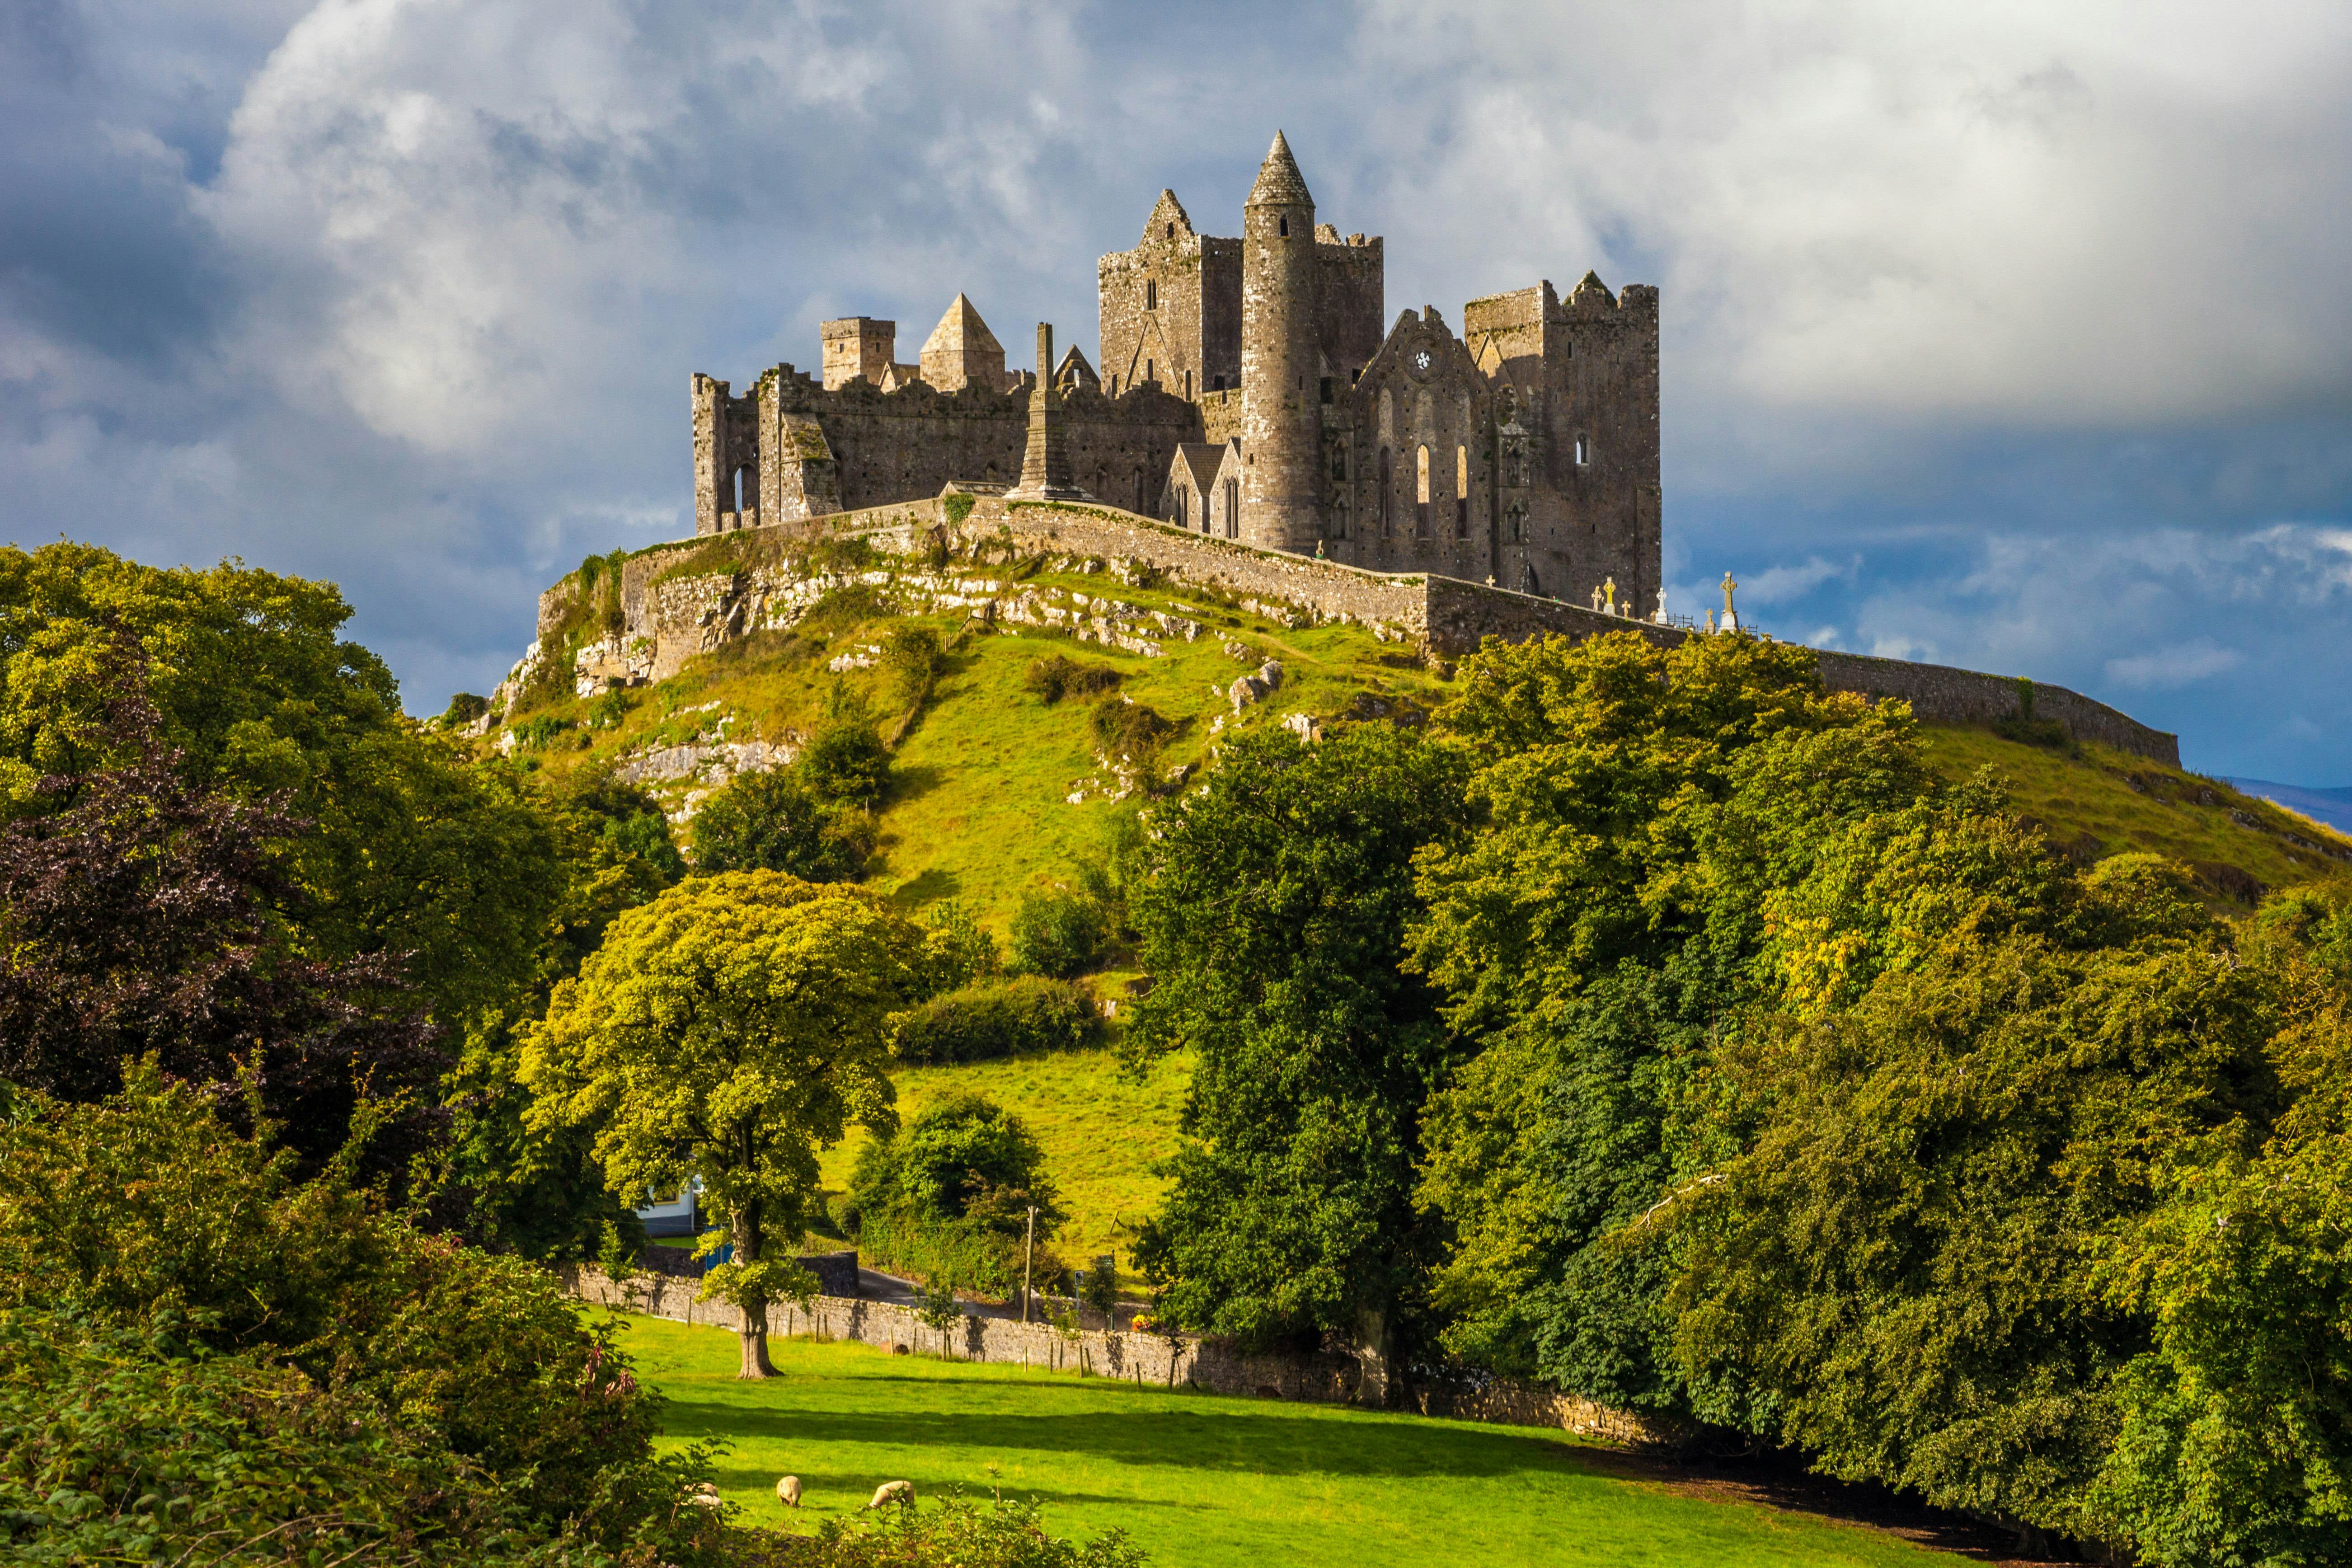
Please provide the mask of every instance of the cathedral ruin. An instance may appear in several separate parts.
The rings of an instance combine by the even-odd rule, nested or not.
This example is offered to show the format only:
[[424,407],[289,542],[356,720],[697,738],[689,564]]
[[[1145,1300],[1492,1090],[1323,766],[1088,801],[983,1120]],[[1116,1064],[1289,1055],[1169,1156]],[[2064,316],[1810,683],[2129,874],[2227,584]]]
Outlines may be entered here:
[[961,293],[910,363],[898,360],[896,322],[859,317],[824,322],[821,379],[780,364],[740,395],[706,374],[691,379],[698,534],[775,524],[934,496],[951,485],[977,494],[1021,493],[1051,467],[1050,500],[1073,495],[1212,536],[1388,573],[1424,573],[1578,602],[1606,582],[1617,602],[1646,617],[1662,586],[1657,293],[1646,285],[1612,291],[1590,271],[1563,299],[1549,282],[1469,301],[1457,333],[1433,306],[1385,320],[1383,241],[1317,222],[1314,198],[1280,132],[1244,205],[1238,238],[1199,234],[1174,193],[1162,190],[1136,247],[1098,261],[1099,373],[1075,345],[1054,363],[1041,330],[1038,370],[1009,369],[1003,346]]

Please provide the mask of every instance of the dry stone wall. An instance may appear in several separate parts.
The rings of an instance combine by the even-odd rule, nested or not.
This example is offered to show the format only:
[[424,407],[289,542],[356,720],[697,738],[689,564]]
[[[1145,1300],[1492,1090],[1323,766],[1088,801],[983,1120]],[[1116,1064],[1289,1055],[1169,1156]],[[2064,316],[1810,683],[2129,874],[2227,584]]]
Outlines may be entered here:
[[[930,1327],[904,1305],[827,1294],[805,1305],[786,1301],[770,1308],[770,1331],[781,1335],[807,1334],[898,1352],[1084,1373],[1164,1388],[1187,1387],[1213,1393],[1323,1403],[1355,1403],[1361,1393],[1362,1373],[1356,1357],[1338,1351],[1307,1355],[1248,1354],[1215,1340],[1135,1331],[1065,1331],[1052,1325],[969,1314],[946,1330]],[[1401,1404],[1427,1415],[1508,1425],[1553,1427],[1621,1442],[1667,1442],[1682,1435],[1675,1425],[1528,1385],[1465,1377],[1410,1381],[1398,1392]],[[727,1303],[697,1301],[698,1281],[665,1274],[639,1274],[621,1287],[591,1265],[564,1264],[557,1268],[567,1291],[583,1301],[674,1321],[740,1330],[740,1313]]]
[[[1515,642],[1555,633],[1575,638],[1632,630],[1664,647],[1700,633],[1465,580],[1423,574],[1387,574],[1209,536],[1106,505],[1009,501],[999,496],[970,496],[971,510],[951,527],[935,500],[824,517],[799,529],[764,529],[650,550],[626,561],[622,574],[623,631],[575,652],[575,676],[584,692],[614,676],[626,681],[667,679],[692,657],[759,629],[788,626],[828,592],[857,583],[911,610],[962,609],[983,621],[1066,627],[1080,637],[1147,654],[1201,634],[1197,622],[1101,596],[1031,588],[978,568],[924,570],[907,564],[849,573],[819,569],[808,563],[822,540],[861,539],[883,557],[918,558],[939,544],[1058,557],[1066,566],[1101,563],[1120,576],[1145,570],[1232,595],[1252,611],[1293,624],[1330,621],[1366,626],[1382,639],[1412,644],[1440,659],[1470,654],[1486,636]],[[2179,766],[2178,738],[2063,687],[1968,670],[1822,649],[1816,657],[1826,687],[1907,701],[1923,721],[1965,724],[2025,717],[2057,722],[2074,737]],[[567,578],[541,597],[541,637],[525,663],[562,655],[551,643],[573,605],[577,585]]]

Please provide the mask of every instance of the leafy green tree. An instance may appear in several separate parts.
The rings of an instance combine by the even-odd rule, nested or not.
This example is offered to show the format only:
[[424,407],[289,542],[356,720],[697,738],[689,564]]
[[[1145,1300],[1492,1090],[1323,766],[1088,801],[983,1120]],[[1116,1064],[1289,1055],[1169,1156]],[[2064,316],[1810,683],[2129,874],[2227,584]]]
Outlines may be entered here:
[[1625,634],[1508,646],[1491,640],[1462,672],[1463,695],[1438,715],[1478,764],[1468,792],[1479,831],[1424,855],[1418,886],[1429,911],[1412,931],[1410,962],[1444,991],[1451,1026],[1478,1047],[1431,1104],[1420,1198],[1456,1236],[1431,1284],[1450,1351],[1498,1371],[1540,1377],[1618,1407],[1705,1411],[1717,1419],[1741,1420],[1736,1389],[1688,1390],[1672,1350],[1663,1260],[1601,1246],[1606,1234],[1655,1203],[1675,1176],[1670,1133],[1692,1074],[1729,1016],[1772,979],[1770,893],[1810,868],[1823,828],[1908,804],[1940,787],[1919,756],[1906,710],[1822,692],[1810,650],[1742,637],[1694,638],[1668,650]]
[[609,1190],[592,1152],[593,1124],[533,1128],[524,1120],[531,1097],[520,1079],[520,1028],[543,1011],[554,984],[575,973],[615,917],[671,886],[685,872],[660,810],[646,793],[594,771],[532,796],[556,843],[562,892],[539,937],[537,971],[505,1005],[469,1016],[441,1089],[451,1121],[428,1210],[436,1222],[485,1246],[543,1258],[588,1257],[598,1249],[606,1226],[636,1237],[636,1217]]
[[810,788],[829,804],[871,809],[882,794],[889,777],[890,757],[866,701],[836,685],[829,700],[826,716],[808,742],[796,766]]
[[2147,1348],[2122,1368],[2116,1381],[2119,1426],[2090,1496],[2092,1513],[2146,1562],[2169,1568],[2250,1563],[2337,1562],[2352,1531],[2352,1005],[2344,942],[2352,900],[2296,889],[2265,905],[2249,956],[2273,972],[2277,1025],[2270,1058],[2287,1103],[2252,1157],[2174,1161],[2164,1173],[2163,1200],[2128,1239],[2099,1259],[2105,1307],[2154,1324]]
[[1058,1226],[1065,1217],[1055,1188],[1045,1171],[1044,1152],[1021,1119],[982,1096],[966,1093],[930,1107],[893,1137],[874,1140],[861,1151],[850,1190],[866,1213],[903,1207],[924,1218],[952,1220],[976,1216],[1020,1231],[1029,1205],[1038,1205],[1042,1231]]
[[189,783],[249,799],[286,792],[286,810],[311,826],[287,844],[288,868],[307,900],[289,934],[310,955],[333,960],[376,952],[406,954],[407,973],[438,1022],[453,1026],[472,1012],[506,1006],[536,969],[543,930],[566,880],[542,813],[515,773],[468,766],[453,744],[403,716],[393,676],[372,652],[338,636],[351,611],[334,586],[226,563],[208,570],[148,568],[92,546],[61,542],[32,551],[0,548],[0,799],[17,815],[34,808],[40,775],[88,772],[118,760],[102,717],[123,637],[142,650],[146,692],[159,712],[161,740],[184,752]]
[[1416,1211],[1412,1197],[1423,1102],[1445,1072],[1448,1047],[1433,991],[1400,968],[1407,928],[1422,912],[1412,873],[1414,857],[1461,830],[1463,769],[1455,752],[1405,731],[1368,724],[1339,728],[1311,746],[1282,731],[1236,736],[1201,787],[1154,813],[1129,879],[1129,903],[1156,987],[1137,1008],[1129,1040],[1141,1053],[1191,1047],[1197,1061],[1182,1114],[1182,1146],[1168,1165],[1175,1184],[1136,1249],[1139,1267],[1160,1285],[1163,1317],[1258,1346],[1319,1330],[1351,1332],[1376,1363],[1385,1364],[1398,1313],[1413,1309],[1442,1237]]
[[920,931],[865,892],[760,870],[693,879],[616,919],[578,977],[557,984],[546,1019],[527,1039],[520,1073],[536,1096],[529,1120],[533,1126],[595,1125],[594,1151],[616,1195],[673,1191],[698,1175],[714,1205],[726,1214],[735,1256],[716,1282],[743,1306],[742,1376],[768,1377],[766,1306],[774,1295],[801,1288],[805,1278],[782,1252],[799,1242],[816,1191],[818,1150],[839,1141],[853,1122],[885,1131],[892,1125],[887,1023],[917,983],[907,956],[920,947]]
[[701,805],[692,823],[696,867],[704,872],[770,869],[816,882],[856,881],[873,850],[872,824],[863,812],[830,805],[821,799],[796,771],[781,769],[740,774]]
[[[226,1127],[207,1097],[165,1079],[153,1059],[133,1066],[121,1092],[95,1105],[30,1100],[0,1141],[0,1408],[50,1410],[39,1441],[0,1445],[0,1499],[42,1484],[92,1493],[114,1519],[152,1512],[151,1531],[198,1545],[194,1517],[225,1530],[238,1519],[350,1534],[345,1550],[442,1523],[490,1552],[562,1538],[611,1551],[655,1543],[670,1561],[709,1561],[709,1552],[671,1532],[677,1489],[709,1467],[707,1455],[664,1462],[653,1456],[654,1406],[605,1332],[590,1330],[543,1270],[419,1233],[357,1184],[357,1146],[308,1176],[291,1152]],[[98,1523],[94,1506],[0,1514],[0,1540],[30,1524]]]

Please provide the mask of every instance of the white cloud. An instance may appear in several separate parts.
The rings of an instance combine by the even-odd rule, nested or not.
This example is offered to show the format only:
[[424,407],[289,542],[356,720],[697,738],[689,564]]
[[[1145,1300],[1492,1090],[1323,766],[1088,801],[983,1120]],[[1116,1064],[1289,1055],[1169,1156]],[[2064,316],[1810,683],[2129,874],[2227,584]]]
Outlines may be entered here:
[[2109,679],[2120,685],[2142,689],[2179,688],[2238,668],[2246,661],[2240,651],[2218,647],[2202,637],[2194,642],[2108,661],[2105,667]]
[[1599,265],[1662,284],[1681,396],[1904,416],[2095,424],[2192,417],[2340,398],[2352,384],[2352,271],[2336,262],[2352,245],[2352,10],[2318,0],[2246,5],[1997,3],[1968,6],[1702,0],[1643,7],[1519,8],[1390,0],[1366,31],[1370,54],[1424,90],[1385,118],[1381,146],[1416,198],[1413,249],[1433,250],[1447,232],[1487,235],[1477,263],[1518,273]]

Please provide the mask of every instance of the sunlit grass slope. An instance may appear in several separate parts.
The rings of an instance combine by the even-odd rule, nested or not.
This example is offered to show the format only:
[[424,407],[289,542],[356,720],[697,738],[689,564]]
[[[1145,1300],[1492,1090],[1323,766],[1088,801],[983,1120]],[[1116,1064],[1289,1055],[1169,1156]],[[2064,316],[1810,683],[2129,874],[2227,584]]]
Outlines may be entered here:
[[[959,1093],[980,1093],[1016,1111],[1039,1141],[1071,1220],[1055,1245],[1066,1260],[1075,1264],[1113,1250],[1125,1262],[1134,1225],[1156,1206],[1166,1184],[1150,1167],[1174,1150],[1176,1119],[1192,1066],[1188,1055],[1161,1059],[1139,1081],[1123,1077],[1110,1050],[1098,1050],[937,1068],[905,1068],[894,1076],[901,1118],[910,1119],[928,1106]],[[862,1132],[825,1154],[821,1179],[829,1191],[844,1189],[865,1136]]]
[[2221,783],[2096,744],[2069,752],[2011,741],[1983,729],[1928,727],[1928,757],[1948,777],[1961,778],[1990,763],[2010,781],[2013,809],[2039,822],[2053,841],[2088,859],[2133,850],[2160,853],[2204,868],[2232,866],[2266,888],[2352,875],[2352,866],[2292,841],[2295,837],[2352,852],[2352,839],[2258,797],[2247,796]]
[[[1424,1568],[1436,1564],[1688,1568],[1925,1568],[1963,1561],[1864,1530],[1738,1502],[1712,1501],[1608,1476],[1579,1463],[1580,1444],[1560,1433],[1147,1388],[1104,1378],[888,1354],[861,1345],[772,1341],[780,1379],[750,1385],[735,1380],[735,1341],[725,1330],[625,1318],[623,1338],[643,1377],[667,1395],[665,1442],[720,1438],[733,1446],[718,1468],[721,1491],[755,1522],[804,1531],[861,1506],[883,1480],[909,1479],[925,1498],[990,1489],[1039,1502],[1054,1533],[1087,1537],[1123,1527],[1161,1568]],[[804,1509],[789,1514],[772,1496],[777,1477],[801,1477]]]
[[[1202,759],[1220,718],[1230,727],[1276,724],[1291,712],[1337,713],[1361,691],[1432,707],[1451,687],[1409,656],[1356,626],[1292,629],[1187,590],[1132,588],[1099,574],[1030,575],[1027,587],[1057,587],[1187,616],[1204,627],[1197,641],[1164,640],[1165,658],[1151,658],[1024,628],[967,631],[960,616],[908,617],[890,614],[855,589],[823,605],[792,633],[762,633],[699,659],[659,688],[625,696],[626,713],[610,727],[588,728],[598,702],[567,700],[540,710],[549,721],[578,722],[532,755],[549,773],[566,773],[604,759],[718,732],[735,742],[808,731],[821,721],[835,685],[865,697],[889,731],[903,715],[890,676],[880,668],[829,672],[831,659],[880,644],[890,629],[910,623],[931,626],[950,647],[946,673],[896,752],[893,782],[879,808],[881,851],[867,880],[911,907],[956,897],[1000,932],[1023,891],[1067,878],[1080,859],[1098,852],[1118,781],[1099,764],[1088,719],[1093,700],[1074,697],[1050,706],[1023,688],[1031,663],[1055,653],[1121,671],[1120,694],[1150,706],[1180,725],[1158,764],[1160,771]],[[1234,680],[1270,657],[1283,661],[1285,682],[1270,699],[1234,716],[1225,693]]]

